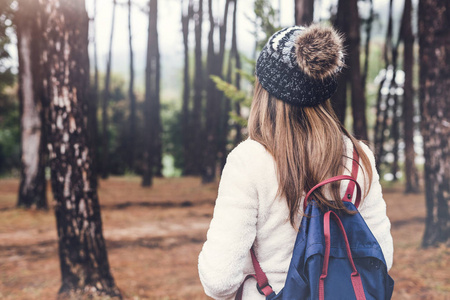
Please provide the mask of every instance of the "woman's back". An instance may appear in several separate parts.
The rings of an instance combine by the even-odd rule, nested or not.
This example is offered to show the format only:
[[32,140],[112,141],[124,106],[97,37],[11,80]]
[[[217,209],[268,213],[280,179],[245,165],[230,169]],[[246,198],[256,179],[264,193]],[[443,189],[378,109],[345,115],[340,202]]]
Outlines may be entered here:
[[[278,184],[275,161],[270,153],[259,143],[250,139],[243,142],[230,153],[222,176],[213,220],[208,233],[208,239],[199,257],[199,274],[207,294],[216,299],[233,299],[236,291],[247,274],[255,274],[248,250],[252,244],[262,268],[265,272],[275,292],[279,291],[284,285],[297,233],[302,214],[299,212],[295,228],[289,223],[289,210],[284,199],[277,196]],[[390,223],[386,215],[386,207],[381,192],[376,171],[373,168],[374,174],[371,189],[360,208],[361,214],[382,247],[388,267],[392,266],[392,238],[390,234]],[[258,293],[255,284],[246,283],[244,290],[244,299],[265,299]],[[352,157],[353,146],[349,138],[343,137],[346,151],[345,156]],[[373,154],[366,145],[361,144],[374,167]],[[345,159],[346,174],[350,174],[352,159]],[[360,171],[357,179],[364,191],[363,172]],[[343,182],[340,195],[344,195],[347,185]]]

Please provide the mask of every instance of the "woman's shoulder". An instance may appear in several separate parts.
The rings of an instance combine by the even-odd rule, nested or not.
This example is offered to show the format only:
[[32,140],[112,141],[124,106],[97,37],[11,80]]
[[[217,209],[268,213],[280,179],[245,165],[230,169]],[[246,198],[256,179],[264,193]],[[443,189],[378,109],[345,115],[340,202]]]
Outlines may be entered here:
[[265,156],[270,155],[270,154],[263,145],[256,141],[250,139],[246,139],[246,140],[241,142],[231,151],[229,155],[232,156],[241,156],[243,157],[248,156],[252,156],[256,155]]
[[248,165],[263,164],[268,162],[273,161],[272,156],[263,145],[256,141],[250,139],[246,139],[237,145],[228,155],[227,162],[230,160],[236,161],[244,165]]

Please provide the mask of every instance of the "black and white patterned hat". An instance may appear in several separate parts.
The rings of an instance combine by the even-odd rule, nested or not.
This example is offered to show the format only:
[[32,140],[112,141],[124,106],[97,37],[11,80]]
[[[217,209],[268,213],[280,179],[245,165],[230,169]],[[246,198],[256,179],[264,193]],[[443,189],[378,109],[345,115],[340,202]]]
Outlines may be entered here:
[[340,35],[332,28],[319,25],[312,25],[308,27],[293,26],[285,28],[272,35],[262,50],[258,58],[256,66],[256,75],[263,88],[276,98],[296,106],[314,106],[330,98],[335,92],[337,88],[336,75],[344,65],[343,41]]

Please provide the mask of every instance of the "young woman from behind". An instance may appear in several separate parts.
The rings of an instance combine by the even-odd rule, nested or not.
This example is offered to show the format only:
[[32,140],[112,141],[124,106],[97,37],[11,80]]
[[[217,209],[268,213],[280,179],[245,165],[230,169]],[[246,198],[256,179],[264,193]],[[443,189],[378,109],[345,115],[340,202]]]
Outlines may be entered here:
[[[199,257],[199,274],[206,294],[215,299],[234,299],[236,293],[247,275],[255,273],[249,250],[253,247],[262,269],[266,274],[273,290],[277,293],[283,288],[300,222],[303,215],[303,204],[306,193],[318,183],[334,176],[351,174],[354,148],[359,156],[359,170],[357,180],[363,190],[363,199],[359,211],[381,247],[388,269],[392,266],[393,246],[388,218],[373,154],[369,148],[346,131],[335,115],[330,100],[337,87],[336,76],[343,67],[343,53],[341,36],[331,28],[313,24],[308,28],[295,26],[282,29],[273,35],[262,50],[257,62],[254,95],[248,124],[249,138],[236,147],[229,155],[223,171],[213,216],[205,243]],[[341,200],[348,185],[343,182],[326,185],[313,194],[320,208],[328,207],[346,210]],[[265,299],[255,288],[256,281],[250,278],[244,285],[243,299]]]

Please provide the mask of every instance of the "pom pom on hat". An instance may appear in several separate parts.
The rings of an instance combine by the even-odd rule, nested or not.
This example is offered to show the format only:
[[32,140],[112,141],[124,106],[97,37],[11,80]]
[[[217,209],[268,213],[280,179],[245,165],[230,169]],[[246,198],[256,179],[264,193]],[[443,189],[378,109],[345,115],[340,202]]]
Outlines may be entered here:
[[343,67],[343,38],[331,27],[326,27],[316,24],[315,24],[302,31],[295,41],[295,45],[297,62],[301,70],[308,76],[320,80],[333,75]]
[[262,50],[257,60],[256,67],[256,75],[263,88],[276,98],[296,106],[314,106],[329,99],[335,92],[337,88],[336,76],[344,66],[344,58],[342,37],[331,27],[319,25],[312,25],[308,27],[293,26],[282,29],[272,35]]

